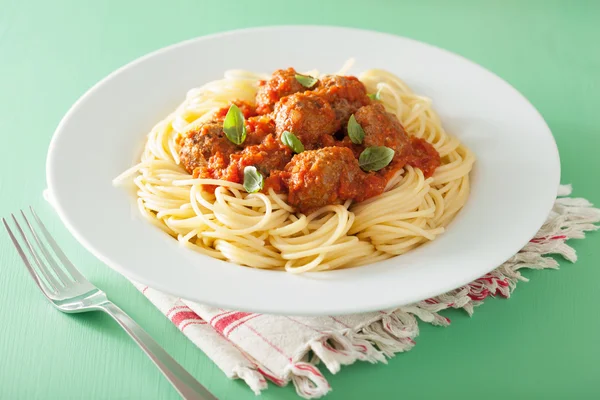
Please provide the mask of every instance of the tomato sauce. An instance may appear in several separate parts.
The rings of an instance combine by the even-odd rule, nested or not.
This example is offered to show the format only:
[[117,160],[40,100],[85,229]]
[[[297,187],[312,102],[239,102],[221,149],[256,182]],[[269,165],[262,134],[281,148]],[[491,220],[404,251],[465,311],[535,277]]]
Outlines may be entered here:
[[257,115],[256,110],[254,106],[244,101],[239,100],[235,100],[230,104],[217,110],[217,111],[214,117],[215,121],[223,121],[225,118],[231,106],[231,104],[235,104],[240,110],[244,116],[245,119],[256,116]]
[[[247,166],[254,166],[264,179],[263,193],[272,188],[276,193],[288,193],[288,203],[306,214],[327,204],[339,204],[349,199],[361,201],[383,193],[387,183],[397,171],[407,165],[421,169],[425,177],[430,177],[441,164],[440,156],[434,147],[425,140],[409,136],[394,115],[387,113],[381,104],[368,98],[362,83],[353,77],[324,77],[309,90],[298,83],[294,69],[277,70],[271,79],[260,82],[255,106],[243,101],[233,101],[245,117],[246,139],[241,145],[234,145],[222,131],[222,123],[230,106],[219,109],[211,122],[188,134],[179,142],[181,163],[196,177],[220,179],[243,184],[244,170]],[[394,151],[394,157],[390,163],[372,171],[362,170],[359,161],[361,153],[372,146],[384,146]],[[353,143],[346,130],[350,114],[354,114],[365,135],[360,144]],[[302,148],[286,143],[282,138],[284,130],[292,133]]]
[[411,137],[411,153],[407,158],[407,164],[417,168],[421,169],[425,177],[426,178],[431,177],[435,171],[441,164],[440,156],[436,149],[428,142],[421,138]]

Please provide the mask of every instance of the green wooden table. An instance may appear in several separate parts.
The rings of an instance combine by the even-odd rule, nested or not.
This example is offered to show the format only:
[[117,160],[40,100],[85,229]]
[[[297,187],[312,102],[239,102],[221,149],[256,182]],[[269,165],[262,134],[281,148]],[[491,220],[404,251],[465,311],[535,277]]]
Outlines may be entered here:
[[[0,0],[0,212],[2,216],[30,204],[36,207],[76,264],[150,333],[175,358],[221,399],[251,399],[255,397],[242,381],[230,381],[123,278],[89,255],[69,234],[40,195],[45,186],[45,155],[53,130],[70,105],[94,83],[118,67],[150,51],[188,38],[231,29],[272,24],[326,24],[368,28],[410,37],[454,51],[490,69],[519,89],[540,110],[556,137],[561,154],[563,183],[573,183],[576,195],[600,204],[600,50],[600,1],[353,1],[306,0],[292,4],[284,1],[166,1]],[[391,359],[388,365],[356,364],[329,378],[334,390],[328,399],[401,398],[600,398],[599,376],[600,342],[600,318],[598,289],[600,280],[600,234],[592,234],[584,241],[572,242],[580,258],[576,266],[562,262],[560,271],[525,272],[532,282],[522,285],[510,300],[491,299],[470,318],[458,311],[447,314],[454,322],[448,329],[423,326],[416,349]],[[104,315],[67,316],[52,309],[35,287],[3,232],[0,236],[0,399],[177,399],[176,392],[126,334]],[[294,389],[271,386],[262,396],[266,399],[296,398]]]

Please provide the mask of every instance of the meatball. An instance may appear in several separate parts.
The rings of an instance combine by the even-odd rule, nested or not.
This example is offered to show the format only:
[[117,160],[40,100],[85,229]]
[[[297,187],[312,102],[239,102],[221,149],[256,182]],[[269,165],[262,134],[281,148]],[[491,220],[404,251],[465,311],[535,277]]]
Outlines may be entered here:
[[181,146],[179,152],[180,162],[191,175],[196,168],[205,165],[212,156],[220,154],[223,158],[228,159],[229,155],[235,152],[237,148],[235,144],[228,140],[223,130],[223,124],[220,122],[211,122],[203,124],[199,127],[188,132],[180,141]]
[[313,149],[319,146],[319,140],[322,135],[332,135],[337,131],[340,126],[337,120],[334,112],[329,103],[319,96],[311,92],[304,93],[297,93],[282,99],[277,103],[274,113],[275,117],[276,131],[279,137],[285,131],[289,131],[298,137],[306,149]]
[[272,112],[277,101],[286,96],[299,92],[303,92],[308,89],[299,83],[295,77],[297,73],[293,68],[287,68],[289,69],[275,71],[270,79],[266,81],[260,81],[258,91],[256,97],[256,112],[259,114],[264,114]]
[[383,192],[386,180],[373,174],[366,173],[360,169],[358,162],[350,149],[339,147],[326,147],[316,150],[311,150],[295,155],[290,163],[285,168],[286,175],[285,183],[289,190],[288,203],[294,206],[302,212],[307,213],[329,204],[338,204],[351,198],[359,201]]
[[354,114],[357,122],[361,125],[365,134],[363,145],[367,147],[372,146],[386,146],[392,149],[396,152],[395,158],[399,160],[405,160],[411,153],[411,146],[409,137],[395,115],[387,112],[381,103],[375,103],[370,105],[362,107]]
[[337,119],[341,126],[345,127],[350,116],[354,113],[361,107],[370,104],[370,100],[368,96],[364,84],[355,77],[351,76],[345,76],[329,75],[323,77],[316,88],[316,92],[325,98],[331,105],[335,112]]

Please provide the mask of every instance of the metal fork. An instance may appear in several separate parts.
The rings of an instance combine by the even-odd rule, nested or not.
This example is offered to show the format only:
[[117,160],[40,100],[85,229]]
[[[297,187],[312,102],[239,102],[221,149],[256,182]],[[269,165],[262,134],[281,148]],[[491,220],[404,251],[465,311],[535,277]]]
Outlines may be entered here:
[[213,400],[218,400],[185,370],[127,314],[114,304],[110,302],[104,292],[98,289],[83,277],[62,251],[31,206],[31,212],[38,229],[34,228],[23,211],[20,212],[27,227],[22,228],[15,216],[11,215],[24,247],[20,244],[7,221],[2,217],[2,221],[13,243],[35,282],[47,299],[59,310],[66,313],[77,313],[91,311],[102,311],[108,314],[131,336],[171,383],[184,399]]

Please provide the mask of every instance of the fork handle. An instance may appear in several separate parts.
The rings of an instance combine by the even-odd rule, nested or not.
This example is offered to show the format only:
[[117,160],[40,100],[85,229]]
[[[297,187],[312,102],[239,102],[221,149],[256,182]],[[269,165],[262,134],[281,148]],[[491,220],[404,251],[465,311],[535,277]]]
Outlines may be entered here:
[[99,309],[110,315],[136,342],[160,370],[182,397],[187,400],[218,400],[194,378],[179,364],[130,317],[122,310],[117,306],[111,302],[105,302],[99,306]]

